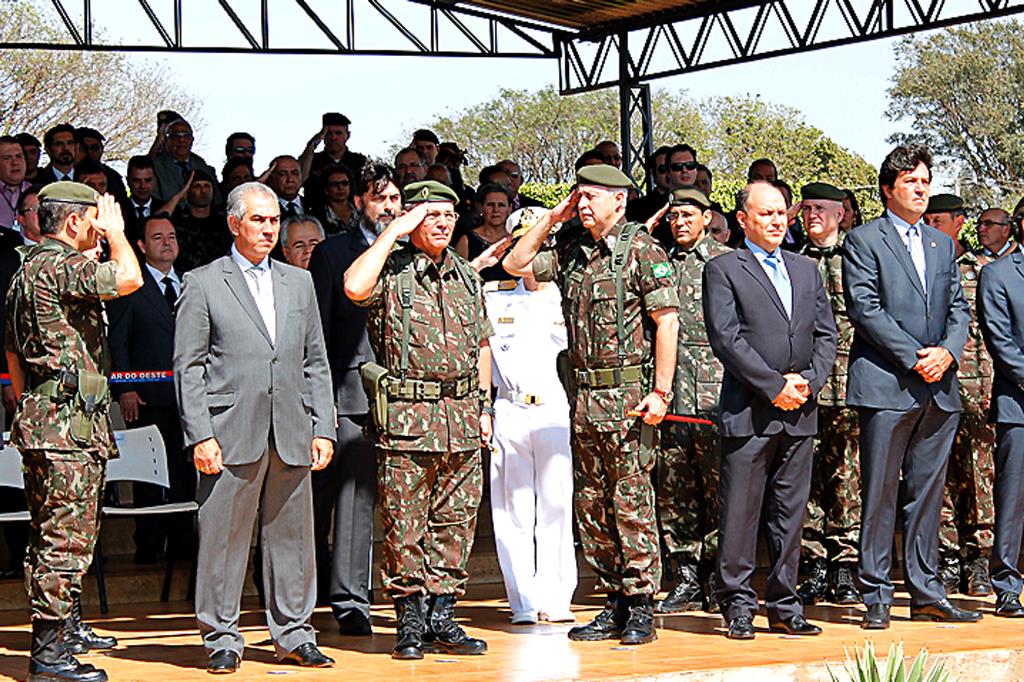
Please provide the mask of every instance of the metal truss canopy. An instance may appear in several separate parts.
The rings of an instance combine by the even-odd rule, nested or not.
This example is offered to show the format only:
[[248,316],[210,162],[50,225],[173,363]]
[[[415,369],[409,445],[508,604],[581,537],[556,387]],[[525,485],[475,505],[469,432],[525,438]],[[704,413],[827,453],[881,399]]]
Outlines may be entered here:
[[758,3],[702,2],[699,7],[687,6],[674,13],[662,13],[654,17],[640,17],[615,29],[576,33],[562,44],[560,54],[560,87],[562,94],[574,94],[767,58],[890,37],[969,22],[1006,16],[1024,11],[1024,0],[873,0],[764,0]]

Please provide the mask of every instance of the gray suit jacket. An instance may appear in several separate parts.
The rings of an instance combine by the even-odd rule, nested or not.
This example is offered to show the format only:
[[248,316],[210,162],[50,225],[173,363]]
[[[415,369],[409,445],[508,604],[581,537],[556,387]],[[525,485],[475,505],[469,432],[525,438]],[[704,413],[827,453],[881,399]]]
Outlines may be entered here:
[[[166,202],[183,187],[185,180],[184,172],[168,154],[160,154],[152,158],[156,180],[156,185],[152,193],[158,204]],[[202,169],[215,179],[217,178],[216,170],[201,157],[191,152],[188,160],[193,170]],[[214,203],[220,205],[223,201],[220,192],[219,183],[214,182]]]
[[1024,287],[1024,255],[1019,250],[982,268],[979,284],[978,299],[979,316],[986,347],[992,357],[995,371],[989,421],[998,423],[1024,425],[1024,298],[1020,295]]
[[[741,437],[771,435],[784,432],[792,436],[811,436],[817,432],[817,405],[815,397],[828,378],[835,359],[837,333],[833,314],[815,261],[803,256],[783,251],[783,258],[793,287],[792,319],[788,316],[776,290],[753,253],[744,248],[711,259],[704,268],[702,301],[709,342],[715,355],[725,367],[719,403],[722,437]],[[771,402],[786,385],[786,373],[798,373],[808,381],[813,395],[798,409],[784,412]]]
[[222,450],[225,466],[258,462],[272,436],[281,460],[292,466],[309,466],[312,437],[335,438],[330,376],[312,280],[305,271],[280,262],[271,263],[276,318],[276,341],[273,345],[241,270],[229,255],[187,273],[177,307],[174,356],[175,383],[186,447],[215,436]]
[[[968,335],[971,312],[962,290],[953,241],[938,230],[925,226],[921,231],[926,263],[926,289],[922,287],[911,257],[894,224],[885,216],[850,231],[844,240],[843,285],[847,310],[855,331],[849,359],[847,405],[875,409],[908,410],[933,398],[940,409],[949,412],[960,411],[961,407],[956,371]],[[944,347],[952,354],[954,361],[940,381],[929,384],[912,368],[918,360],[917,350],[934,346]]]

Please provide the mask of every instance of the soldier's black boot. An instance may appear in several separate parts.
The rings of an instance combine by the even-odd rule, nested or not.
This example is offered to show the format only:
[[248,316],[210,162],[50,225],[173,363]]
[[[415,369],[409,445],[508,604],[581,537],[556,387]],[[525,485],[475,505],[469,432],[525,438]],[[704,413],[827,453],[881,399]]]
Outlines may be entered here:
[[622,631],[621,644],[626,645],[639,645],[655,641],[657,636],[654,624],[654,610],[653,597],[649,595],[635,595],[629,598],[628,618]]
[[716,597],[716,585],[714,568],[709,569],[703,582],[704,600],[703,608],[706,613],[713,614],[721,613],[721,609]]
[[665,598],[658,603],[655,609],[658,613],[679,613],[699,610],[703,607],[702,590],[696,567],[688,564],[676,564],[676,582]]
[[392,652],[392,658],[402,660],[417,660],[423,658],[423,639],[426,629],[424,617],[424,610],[423,595],[417,595],[395,599],[394,603],[397,619],[397,630],[396,643]]
[[834,568],[831,577],[832,602],[838,605],[849,605],[861,603],[861,596],[857,588],[854,577],[856,569],[856,564],[850,563],[839,563]]
[[568,634],[569,638],[576,641],[593,641],[613,639],[620,639],[629,615],[625,597],[619,593],[608,594],[604,609],[589,623],[571,628]]
[[71,613],[65,622],[62,638],[63,647],[71,654],[85,654],[92,650],[113,649],[117,644],[117,640],[113,637],[103,637],[96,634],[88,624],[83,621],[80,595],[73,595]]
[[969,561],[965,566],[966,582],[966,592],[968,596],[979,597],[983,597],[992,594],[992,587],[989,574],[989,560],[985,557],[980,556]]
[[424,639],[424,651],[432,653],[441,653],[453,655],[480,655],[487,651],[487,643],[480,639],[470,637],[454,620],[454,613],[456,598],[453,594],[430,596],[429,613],[426,633]]
[[824,598],[828,589],[827,572],[827,560],[823,558],[816,558],[811,561],[807,571],[808,577],[798,588],[798,595],[803,605],[813,605]]
[[960,592],[960,582],[961,574],[959,557],[956,555],[945,554],[940,556],[940,561],[939,576],[943,583],[947,594],[954,594]]
[[32,642],[29,669],[28,682],[107,682],[108,678],[104,671],[89,664],[80,663],[62,646],[60,631],[61,624],[56,621],[37,620],[32,623]]

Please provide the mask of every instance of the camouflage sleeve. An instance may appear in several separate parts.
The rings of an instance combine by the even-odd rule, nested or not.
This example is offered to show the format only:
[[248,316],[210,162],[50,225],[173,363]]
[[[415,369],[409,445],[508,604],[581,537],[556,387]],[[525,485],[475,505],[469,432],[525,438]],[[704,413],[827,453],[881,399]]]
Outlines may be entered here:
[[636,236],[634,251],[637,277],[644,307],[649,312],[670,308],[679,308],[678,290],[675,284],[674,271],[664,250],[650,237],[645,234]]
[[391,275],[392,267],[392,262],[390,257],[385,263],[374,287],[370,294],[366,299],[359,301],[352,301],[356,306],[368,308],[374,307],[380,304],[383,299],[386,283],[386,279]]
[[539,282],[551,282],[556,280],[558,269],[558,263],[557,254],[554,249],[544,249],[535,256],[532,262],[532,269],[534,278]]
[[10,289],[7,293],[7,301],[3,323],[3,334],[4,350],[14,353],[18,351],[17,345],[15,341],[14,326],[15,324],[14,315],[16,307],[11,305],[12,294],[14,290]]
[[75,254],[62,261],[60,275],[63,281],[59,283],[62,290],[72,297],[89,299],[112,298],[118,296],[117,279],[117,263],[113,261],[99,263],[79,254]]

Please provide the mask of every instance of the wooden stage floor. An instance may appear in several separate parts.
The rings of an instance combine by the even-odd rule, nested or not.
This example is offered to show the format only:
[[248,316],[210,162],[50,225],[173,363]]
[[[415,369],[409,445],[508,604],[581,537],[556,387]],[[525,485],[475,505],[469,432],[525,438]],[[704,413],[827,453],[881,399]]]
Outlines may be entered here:
[[[240,672],[228,678],[235,681],[265,679],[268,674],[300,680],[345,678],[347,682],[367,680],[486,680],[490,682],[576,679],[599,680],[638,678],[649,680],[827,680],[823,662],[838,663],[844,659],[844,649],[863,645],[867,636],[858,627],[859,609],[824,606],[808,609],[808,618],[825,629],[820,637],[797,639],[768,633],[764,616],[756,618],[757,640],[733,643],[722,636],[721,618],[700,613],[660,617],[659,641],[646,646],[627,648],[612,642],[576,643],[566,639],[567,624],[510,625],[507,602],[497,598],[463,601],[458,612],[468,631],[489,641],[490,653],[475,658],[431,655],[418,662],[392,661],[388,654],[393,643],[394,625],[391,608],[379,605],[373,609],[375,635],[371,638],[340,637],[328,609],[317,609],[314,621],[322,648],[338,661],[335,669],[310,671],[276,663],[261,612],[247,599],[241,625],[248,645]],[[100,618],[93,608],[86,615],[100,633],[116,635],[121,643],[115,651],[82,657],[106,669],[112,680],[149,682],[211,680],[203,668],[207,657],[199,642],[188,602],[113,607],[109,616]],[[884,656],[891,642],[902,641],[908,656],[925,647],[933,654],[954,654],[975,659],[970,670],[951,656],[953,668],[960,667],[961,679],[1016,680],[1024,678],[1024,653],[1012,650],[1024,644],[1024,622],[992,617],[992,600],[956,599],[962,606],[980,606],[987,614],[980,624],[955,626],[910,621],[905,593],[893,610],[893,629],[869,636]],[[29,635],[23,611],[0,612],[0,679],[25,679]],[[600,599],[592,595],[573,608],[581,621],[596,613]],[[977,662],[988,663],[983,678]]]

